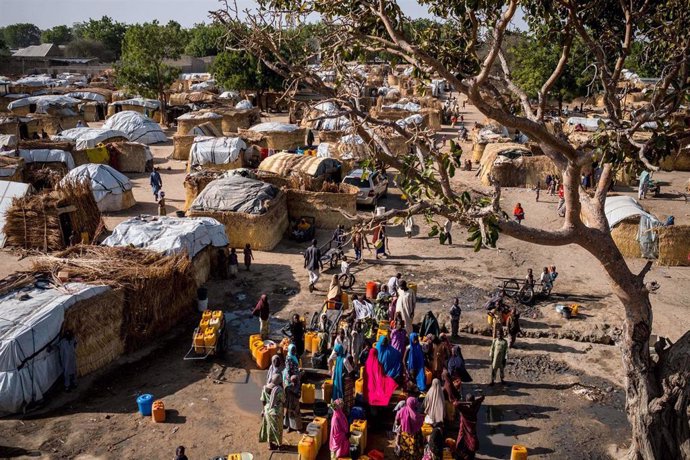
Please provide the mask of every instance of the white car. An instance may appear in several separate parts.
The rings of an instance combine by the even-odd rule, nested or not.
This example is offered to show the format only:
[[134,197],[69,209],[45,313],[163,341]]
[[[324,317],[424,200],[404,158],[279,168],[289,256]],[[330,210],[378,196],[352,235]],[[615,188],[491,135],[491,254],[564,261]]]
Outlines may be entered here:
[[344,183],[358,187],[359,191],[357,195],[357,204],[376,206],[380,197],[386,196],[388,187],[388,178],[379,172],[375,171],[357,169],[350,172],[343,180]]

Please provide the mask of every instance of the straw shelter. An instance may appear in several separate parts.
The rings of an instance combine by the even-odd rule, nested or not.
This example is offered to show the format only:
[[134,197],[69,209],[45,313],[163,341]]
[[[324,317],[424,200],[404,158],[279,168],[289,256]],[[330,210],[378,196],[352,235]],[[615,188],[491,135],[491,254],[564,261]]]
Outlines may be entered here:
[[242,139],[235,137],[221,137],[213,138],[197,137],[191,147],[189,157],[188,168],[188,172],[194,169],[203,168],[227,170],[237,169],[243,167],[243,156],[247,146]]
[[639,258],[643,257],[638,236],[640,226],[638,221],[640,220],[639,215],[629,217],[616,224],[616,226],[611,229],[611,235],[616,245],[621,253],[624,257]]
[[222,132],[222,116],[212,112],[190,112],[180,116],[176,119],[177,123],[177,135],[189,135],[191,130],[195,127],[204,123],[209,122],[213,125],[218,132]]
[[525,145],[514,143],[494,143],[486,145],[480,164],[480,178],[483,185],[491,185],[490,175],[504,187],[534,187],[548,175],[557,176],[559,171],[550,159],[544,155],[534,155]]
[[6,134],[13,135],[28,139],[33,137],[36,134],[40,134],[40,122],[38,119],[26,117],[17,117],[13,116],[5,117],[0,116],[0,134]]
[[40,141],[22,141],[19,145],[19,156],[25,161],[24,176],[24,180],[32,185],[38,190],[54,188],[57,184],[69,171],[75,167],[75,163],[70,150],[73,144],[66,142]]
[[657,264],[667,266],[690,266],[690,225],[675,225],[655,229],[658,235],[659,245]]
[[178,92],[174,93],[169,96],[168,105],[171,106],[184,106],[188,104],[211,104],[217,101],[218,96],[214,93],[207,91],[193,91],[191,92]]
[[141,249],[125,247],[90,246],[77,245],[69,248],[53,257],[42,257],[37,259],[33,267],[34,271],[54,274],[67,273],[70,278],[78,279],[83,282],[107,285],[124,292],[124,301],[120,338],[124,344],[124,351],[128,353],[136,350],[164,334],[183,319],[193,314],[197,287],[193,274],[192,262],[186,254],[165,255],[157,252]]
[[187,211],[191,206],[195,199],[208,184],[224,175],[226,171],[210,169],[205,169],[192,172],[186,175],[183,184],[185,191],[185,197],[184,210]]
[[75,128],[80,119],[79,114],[68,111],[61,114],[53,114],[33,113],[28,115],[28,118],[35,119],[38,123],[37,132],[45,131],[50,136],[56,135],[64,130]]
[[208,184],[194,201],[187,214],[191,217],[198,217],[203,216],[212,217],[225,225],[225,230],[231,247],[244,247],[248,242],[255,250],[271,250],[279,243],[288,227],[288,219],[285,193],[273,186],[260,181],[240,176],[231,176],[217,179]]
[[690,171],[690,137],[685,137],[679,141],[678,147],[677,151],[663,159],[659,164],[660,168],[666,171]]
[[[161,120],[160,105],[159,100],[139,98],[131,98],[133,99],[119,100],[114,100],[108,107],[107,117],[109,118],[119,113],[129,111],[136,112],[149,118],[159,124]],[[112,99],[115,99],[114,94]]]
[[222,116],[222,133],[236,133],[242,129],[248,129],[252,126],[260,122],[260,109],[257,107],[242,109],[221,107],[212,109],[214,112]]
[[73,232],[84,232],[87,236],[82,235],[82,240],[92,241],[101,223],[101,214],[92,193],[90,183],[70,183],[64,185],[57,190],[49,192],[45,192],[14,199],[11,206],[6,213],[4,232],[7,238],[6,245],[21,248],[48,251],[60,250],[66,247]]
[[195,140],[198,136],[209,137],[222,137],[222,132],[217,129],[216,126],[209,122],[205,122],[193,127],[187,135],[181,135],[177,134],[173,135],[173,150],[171,158],[184,161],[188,160],[191,148]]
[[109,155],[109,164],[118,171],[126,173],[141,173],[153,171],[153,156],[148,146],[144,144],[135,142],[119,142],[110,142],[105,145]]
[[294,154],[286,152],[282,152],[270,156],[264,159],[259,166],[259,171],[270,173],[285,177],[294,174],[306,175],[312,178],[325,178],[333,176],[339,172],[340,166],[339,161],[335,159],[304,155]]
[[258,124],[246,130],[242,129],[238,130],[241,137],[245,137],[253,143],[257,144],[262,147],[275,150],[293,150],[304,144],[306,129],[291,124],[274,122],[267,122]]
[[132,185],[129,178],[108,165],[100,164],[86,164],[77,167],[68,173],[60,183],[62,185],[72,182],[86,182],[90,183],[92,192],[97,203],[98,209],[103,212],[118,211],[130,208],[136,204],[132,191]]
[[336,184],[328,182],[324,182],[320,190],[316,191],[293,189],[287,189],[287,202],[288,214],[291,220],[297,220],[303,216],[310,216],[315,218],[315,225],[319,228],[332,229],[340,225],[346,225],[350,223],[341,212],[342,211],[350,215],[355,215],[357,211],[356,202],[358,188],[347,184]]

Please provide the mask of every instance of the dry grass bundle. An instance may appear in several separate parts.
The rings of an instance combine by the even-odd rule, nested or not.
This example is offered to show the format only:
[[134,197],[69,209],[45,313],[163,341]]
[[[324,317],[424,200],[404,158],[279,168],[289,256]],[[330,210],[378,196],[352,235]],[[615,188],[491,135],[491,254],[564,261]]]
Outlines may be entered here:
[[624,257],[631,257],[638,258],[642,257],[640,245],[638,238],[640,216],[632,216],[618,223],[611,231],[611,235],[616,245]]
[[209,169],[204,169],[204,170],[193,172],[186,175],[184,181],[185,196],[184,211],[188,210],[191,206],[194,200],[209,183],[223,175],[225,171]]
[[293,190],[314,191],[318,191],[322,188],[325,181],[323,177],[314,177],[309,175],[302,172],[292,172],[288,177],[288,187]]
[[132,352],[164,333],[186,316],[192,312],[197,286],[192,271],[192,263],[185,253],[169,256],[165,256],[157,252],[125,247],[83,246],[73,246],[53,257],[41,257],[36,260],[33,267],[34,271],[56,274],[61,271],[67,271],[71,277],[90,283],[108,285],[124,292],[124,303],[120,336],[123,341],[125,351]]
[[179,160],[188,161],[191,147],[194,141],[195,136],[179,135],[175,134],[173,137],[173,151],[171,155],[172,159]]
[[330,229],[335,228],[339,225],[346,225],[350,222],[344,217],[341,211],[354,216],[357,212],[356,205],[356,199],[359,188],[346,184],[337,184],[324,182],[319,191],[292,189],[287,189],[287,208],[290,219],[295,220],[303,216],[309,216],[314,217],[316,227]]
[[282,131],[269,131],[257,133],[250,130],[238,129],[238,132],[243,139],[249,140],[248,144],[256,144],[262,147],[277,150],[293,150],[303,145],[305,140],[306,128],[300,128],[290,132]]
[[[101,224],[101,215],[92,193],[90,184],[85,182],[67,184],[58,190],[13,199],[11,207],[7,210],[4,231],[7,236],[6,244],[10,246],[41,250],[45,252],[64,249],[69,241],[70,234],[65,234],[72,230],[86,232],[92,240]],[[61,222],[61,214],[68,214],[68,219],[65,223]]]
[[472,153],[472,161],[476,164],[480,163],[481,160],[485,149],[487,144],[479,143],[475,143],[473,144]]
[[[490,185],[490,175],[504,187],[535,187],[538,181],[543,181],[547,175],[557,176],[559,172],[553,162],[547,157],[542,155],[532,156],[531,151],[521,144],[509,143],[498,144],[492,143],[486,145],[480,163],[480,177],[483,185]],[[508,151],[516,151],[523,154],[514,159],[510,159],[501,153]]]
[[146,154],[147,146],[141,143],[124,141],[118,141],[116,142],[110,142],[105,145],[107,149],[110,157],[110,165],[121,172],[138,173],[146,172],[149,168],[148,162],[152,168],[152,160],[147,160]]
[[68,173],[67,166],[63,163],[54,162],[46,163],[28,163],[25,168],[24,175],[26,182],[32,184],[36,190],[52,190],[56,188],[58,184]]
[[222,129],[223,133],[236,133],[241,129],[247,129],[260,122],[260,110],[257,106],[253,108],[240,110],[232,108],[217,108],[211,109],[216,113],[222,116]]
[[658,165],[665,171],[690,171],[690,137],[685,137],[687,138],[680,139],[677,151],[663,159]]
[[111,290],[96,297],[80,301],[66,310],[63,325],[63,329],[72,331],[77,339],[79,345],[76,349],[77,367],[78,375],[82,376],[97,370],[112,362],[124,353],[125,346],[121,334],[123,323],[123,313],[125,305],[125,298],[124,291],[120,289]]
[[690,225],[677,225],[657,229],[659,240],[659,253],[657,263],[661,265],[672,266],[690,266]]
[[187,211],[190,217],[198,217],[203,216],[212,217],[224,224],[230,247],[243,247],[250,242],[252,249],[270,251],[279,243],[288,227],[288,217],[285,193],[281,191],[276,198],[267,204],[267,211],[259,215],[236,212],[225,212],[209,210],[200,211],[192,210]]

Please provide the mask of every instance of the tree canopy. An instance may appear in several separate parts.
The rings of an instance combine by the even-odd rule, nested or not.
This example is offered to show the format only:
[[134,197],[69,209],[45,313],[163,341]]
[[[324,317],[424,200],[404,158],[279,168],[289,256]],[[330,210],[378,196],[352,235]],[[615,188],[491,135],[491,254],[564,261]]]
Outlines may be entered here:
[[69,26],[63,25],[59,25],[50,29],[44,30],[41,34],[41,43],[52,43],[58,45],[63,45],[68,43],[73,40],[72,30]]
[[188,30],[189,36],[189,41],[184,50],[185,54],[197,57],[214,56],[218,55],[223,49],[223,38],[225,31],[221,26],[214,24],[209,25],[201,23],[202,24],[195,24],[192,28]]
[[225,51],[218,54],[211,67],[211,72],[218,83],[224,88],[232,90],[242,90],[247,89],[261,91],[272,89],[281,89],[283,85],[284,79],[279,75],[268,68],[263,62],[247,52],[239,51]]
[[2,28],[2,33],[4,40],[8,47],[13,48],[23,48],[32,45],[37,45],[41,43],[41,30],[33,24],[27,23],[15,23]]
[[119,59],[122,51],[123,41],[128,27],[126,24],[118,22],[107,16],[97,19],[90,19],[84,22],[75,24],[73,32],[76,37],[86,40],[96,41],[102,43],[108,52],[108,59],[103,59],[107,61],[113,61]]

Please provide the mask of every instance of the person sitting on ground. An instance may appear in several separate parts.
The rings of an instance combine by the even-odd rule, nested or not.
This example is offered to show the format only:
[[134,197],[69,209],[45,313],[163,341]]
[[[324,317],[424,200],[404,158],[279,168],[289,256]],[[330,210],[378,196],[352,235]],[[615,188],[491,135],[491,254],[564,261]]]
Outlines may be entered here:
[[524,210],[521,205],[521,203],[517,203],[513,211],[513,214],[515,219],[518,223],[519,225],[525,218],[525,214]]

